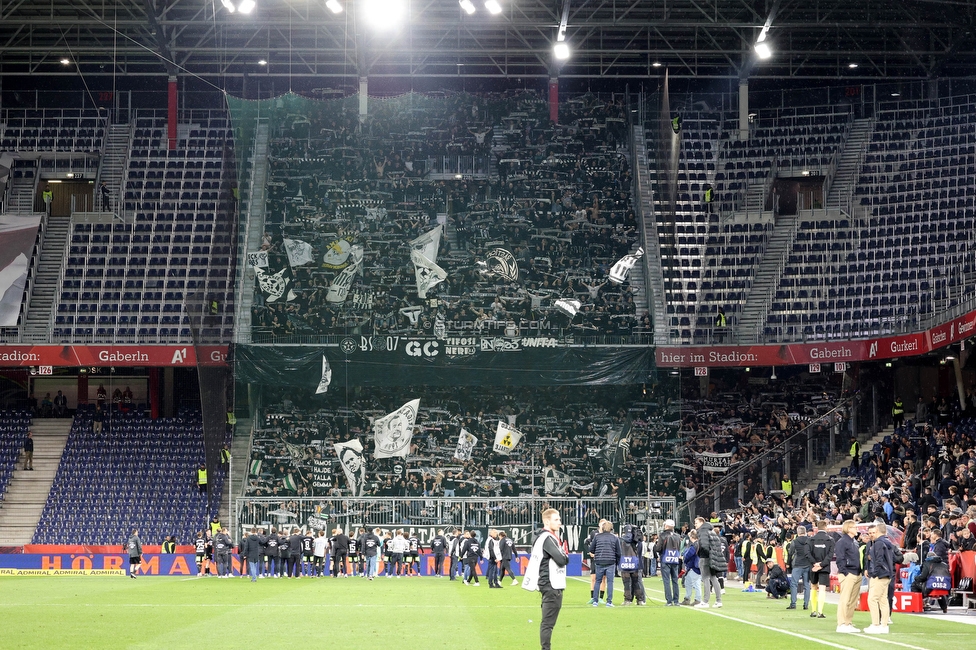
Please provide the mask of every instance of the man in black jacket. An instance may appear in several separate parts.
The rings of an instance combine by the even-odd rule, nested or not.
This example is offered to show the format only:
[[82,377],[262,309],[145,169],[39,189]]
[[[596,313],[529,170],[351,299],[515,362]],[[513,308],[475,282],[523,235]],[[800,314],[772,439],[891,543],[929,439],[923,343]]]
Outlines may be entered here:
[[342,577],[346,577],[346,563],[349,547],[349,538],[341,528],[337,528],[332,539],[332,558],[333,564],[332,573],[333,577],[338,577],[341,573]]
[[377,534],[379,530],[375,528],[373,532],[368,532],[361,536],[361,551],[365,558],[365,575],[371,582],[377,574],[378,560],[378,556],[382,542]]
[[834,549],[840,585],[840,593],[837,609],[837,624],[836,633],[859,633],[860,629],[854,627],[852,621],[860,590],[861,581],[861,562],[860,549],[856,540],[857,532],[857,524],[852,520],[848,520],[843,523],[841,535],[836,542]]
[[711,592],[714,591],[716,600],[714,607],[719,608],[723,607],[721,589],[719,579],[727,569],[727,559],[724,553],[721,540],[713,525],[699,516],[694,520],[697,528],[699,565],[701,573],[703,588],[702,600],[696,607],[708,609]]
[[289,540],[289,546],[290,552],[288,570],[289,577],[298,579],[301,578],[302,558],[304,551],[304,536],[299,528],[295,526],[292,530]]
[[606,577],[606,607],[613,607],[612,601],[613,595],[613,582],[616,568],[622,554],[619,540],[613,532],[613,524],[608,521],[601,523],[600,532],[593,539],[589,549],[595,569],[595,579],[591,603],[594,607],[599,605],[599,589],[602,579]]
[[264,546],[267,540],[264,536],[262,529],[253,529],[250,535],[245,538],[244,547],[242,553],[246,558],[251,581],[255,583],[262,572],[262,558]]
[[501,559],[501,565],[498,577],[499,583],[504,579],[506,574],[512,578],[512,585],[517,586],[519,582],[512,568],[511,564],[512,560],[517,559],[518,553],[512,539],[508,537],[504,531],[498,531]]
[[785,597],[789,590],[789,582],[783,569],[778,565],[774,559],[771,558],[766,560],[767,568],[767,584],[766,586],[767,598],[778,599]]
[[278,533],[276,529],[272,527],[264,545],[264,554],[266,561],[266,565],[265,574],[269,577],[277,578],[279,571],[279,542]]
[[444,560],[448,545],[442,529],[439,529],[434,537],[430,541],[430,549],[431,553],[434,557],[434,577],[441,577],[442,575]]
[[680,591],[678,577],[680,571],[681,555],[681,539],[674,531],[675,522],[671,519],[664,521],[664,531],[660,534],[653,550],[660,558],[660,565],[664,586],[664,591],[666,599],[666,606],[679,606],[679,595]]
[[231,564],[230,560],[232,543],[231,539],[226,528],[222,528],[214,537],[214,552],[217,565],[218,578],[226,578],[231,577]]
[[867,634],[887,634],[890,617],[890,607],[888,597],[888,590],[889,584],[894,576],[894,550],[887,536],[887,529],[886,524],[878,522],[871,530],[871,542],[868,548],[868,573],[869,579],[868,604],[873,624],[863,631]]
[[470,530],[464,533],[464,540],[461,545],[460,553],[463,563],[467,568],[469,575],[463,584],[470,585],[473,578],[475,586],[480,586],[480,583],[477,571],[478,565],[481,555],[481,544]]
[[823,611],[826,599],[826,591],[829,586],[830,578],[830,563],[833,556],[835,543],[833,538],[827,531],[827,523],[824,519],[816,523],[817,531],[811,540],[811,558],[813,563],[811,573],[811,586],[815,585],[818,591],[817,611],[810,614],[812,618],[825,618]]
[[[940,592],[950,592],[952,583],[949,568],[936,553],[930,552],[927,556],[920,572],[913,582],[911,587],[912,591],[920,592],[928,599],[931,591],[936,590]],[[947,613],[947,600],[946,595],[939,595],[938,601],[943,613]]]
[[787,565],[791,570],[791,602],[787,609],[796,609],[798,583],[802,580],[804,587],[804,600],[803,609],[808,610],[811,595],[810,582],[810,570],[812,565],[811,548],[811,541],[807,534],[806,526],[800,525],[797,529],[797,537],[790,543],[787,556]]

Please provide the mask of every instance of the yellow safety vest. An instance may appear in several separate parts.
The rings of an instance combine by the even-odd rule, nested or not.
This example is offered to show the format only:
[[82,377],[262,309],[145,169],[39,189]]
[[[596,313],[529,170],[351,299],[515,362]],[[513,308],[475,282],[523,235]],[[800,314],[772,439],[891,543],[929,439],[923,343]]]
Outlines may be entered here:
[[206,469],[198,469],[198,484],[203,485],[207,484],[207,473]]
[[792,481],[785,480],[781,482],[781,488],[788,496],[792,496],[793,488]]
[[852,458],[856,458],[859,452],[859,444],[855,441],[851,446],[850,451],[850,455]]
[[893,415],[900,415],[904,413],[903,402],[901,401],[895,401],[892,411]]

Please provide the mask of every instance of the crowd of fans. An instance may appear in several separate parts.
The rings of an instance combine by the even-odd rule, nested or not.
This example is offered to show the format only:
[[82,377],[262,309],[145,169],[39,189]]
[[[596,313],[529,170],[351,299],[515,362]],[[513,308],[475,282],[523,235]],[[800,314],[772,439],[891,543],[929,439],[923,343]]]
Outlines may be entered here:
[[[581,334],[628,334],[651,329],[649,316],[637,308],[630,284],[609,284],[607,275],[614,262],[637,249],[638,225],[631,199],[631,170],[626,151],[626,116],[621,102],[588,96],[560,104],[560,124],[550,122],[546,100],[536,93],[477,96],[462,94],[439,97],[406,96],[371,103],[369,119],[360,124],[357,108],[349,101],[319,102],[308,100],[279,109],[271,139],[266,232],[261,248],[268,253],[268,272],[284,270],[295,298],[267,302],[258,284],[252,322],[256,338],[330,334],[519,333],[523,336],[552,336],[561,330]],[[440,225],[444,227],[436,262],[448,276],[420,299],[408,242]],[[362,246],[362,266],[342,302],[326,300],[331,283],[352,262],[350,250]],[[491,251],[501,248],[511,253],[518,267],[517,281],[486,272],[484,262]],[[283,239],[310,243],[316,259],[309,263],[290,267]],[[557,299],[578,299],[583,305],[573,319],[554,308]]]

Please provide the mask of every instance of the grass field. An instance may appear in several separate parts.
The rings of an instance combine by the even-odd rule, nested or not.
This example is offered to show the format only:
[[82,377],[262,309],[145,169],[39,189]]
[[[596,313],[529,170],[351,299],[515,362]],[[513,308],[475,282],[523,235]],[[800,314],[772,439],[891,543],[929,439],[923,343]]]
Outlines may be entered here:
[[[378,579],[370,583],[361,579],[264,579],[255,584],[243,579],[144,577],[136,579],[105,577],[17,577],[0,579],[0,648],[144,648],[285,647],[317,648],[321,647],[423,649],[538,648],[539,596],[511,586],[498,590],[462,586],[460,582],[429,578]],[[812,619],[802,610],[786,612],[784,602],[728,589],[721,611],[663,607],[660,579],[647,579],[648,607],[595,608],[586,605],[588,582],[571,578],[552,643],[556,649],[645,648],[665,645],[670,648],[910,648],[918,650],[971,650],[976,642],[976,627],[929,616],[896,615],[889,637],[835,634],[835,606],[827,605],[825,620]],[[869,623],[868,613],[857,613],[854,624],[862,628]],[[622,604],[622,590],[617,590],[615,601]]]

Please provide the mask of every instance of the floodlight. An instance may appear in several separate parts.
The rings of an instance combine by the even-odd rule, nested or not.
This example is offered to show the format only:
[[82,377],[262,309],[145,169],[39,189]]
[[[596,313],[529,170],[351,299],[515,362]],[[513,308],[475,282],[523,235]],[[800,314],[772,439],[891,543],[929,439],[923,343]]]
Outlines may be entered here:
[[493,15],[499,14],[502,10],[501,6],[497,0],[486,0],[484,4],[485,8]]
[[341,13],[344,9],[338,0],[327,0],[326,6],[332,13],[337,14]]
[[854,62],[852,62],[848,64],[848,67],[851,69],[855,69],[858,67],[858,63]]
[[248,14],[252,12],[256,5],[255,0],[241,0],[238,5],[238,11],[243,14]]
[[565,60],[569,58],[570,54],[570,49],[567,43],[563,42],[559,42],[554,45],[553,53],[556,59],[561,60]]
[[257,64],[260,66],[266,66],[268,63],[266,59],[261,59],[257,61]]
[[772,51],[768,43],[764,41],[758,42],[755,46],[755,51],[758,57],[763,60],[769,59],[772,55]]
[[365,0],[362,6],[364,18],[373,28],[380,30],[388,30],[397,26],[402,23],[406,16],[406,4],[405,0]]
[[476,8],[471,0],[459,0],[459,5],[468,15],[472,15],[476,12]]
[[71,62],[69,58],[65,57],[60,59],[60,63],[64,65],[69,65]]
[[226,8],[228,12],[232,13],[236,12],[236,6],[232,0],[221,0],[221,4]]
[[658,68],[662,66],[663,65],[659,62],[656,61],[652,63],[652,67]]

